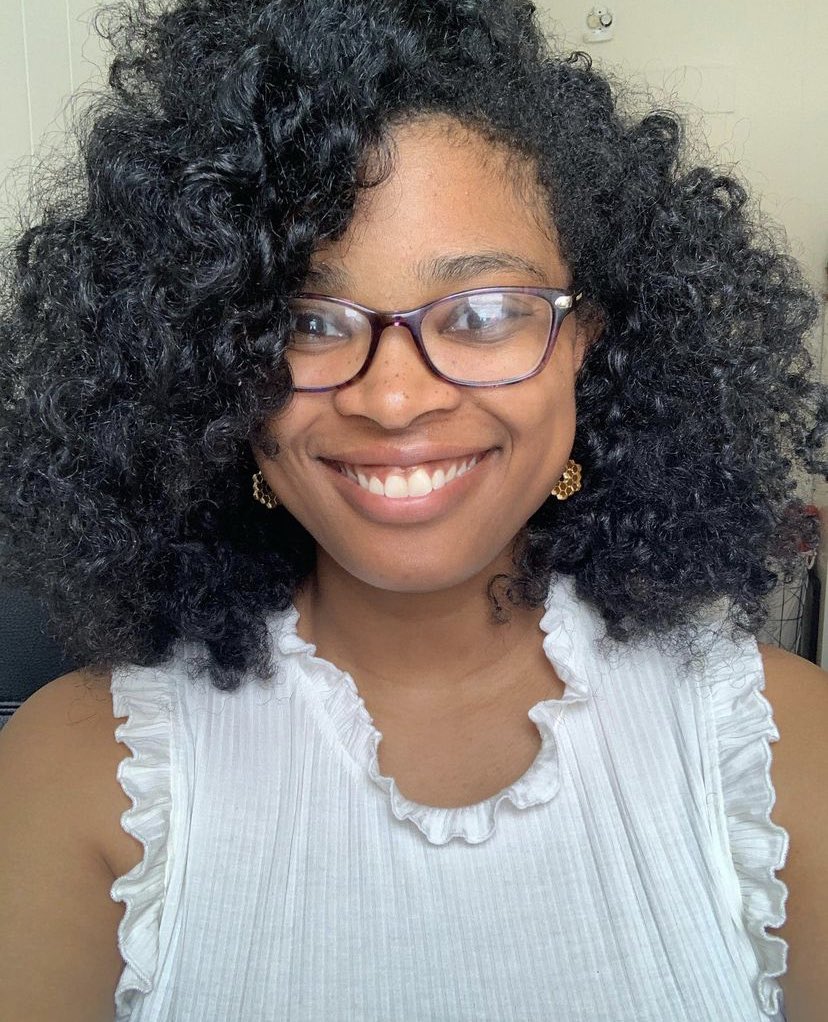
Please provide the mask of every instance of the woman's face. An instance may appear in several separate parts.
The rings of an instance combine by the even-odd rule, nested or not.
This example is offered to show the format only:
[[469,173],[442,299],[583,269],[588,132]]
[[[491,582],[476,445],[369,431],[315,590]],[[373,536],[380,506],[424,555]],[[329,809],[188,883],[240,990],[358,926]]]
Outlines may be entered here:
[[[405,326],[386,327],[368,374],[340,391],[297,394],[268,427],[281,449],[274,461],[254,452],[264,477],[288,511],[309,531],[334,565],[370,586],[397,592],[433,592],[461,584],[490,569],[506,570],[513,539],[560,478],[571,451],[575,426],[574,384],[586,344],[573,313],[564,320],[551,358],[535,377],[506,387],[466,388],[436,378],[425,364]],[[381,310],[406,310],[464,289],[497,285],[533,285],[568,288],[572,280],[555,243],[535,220],[543,219],[541,207],[519,197],[514,177],[496,150],[477,136],[435,130],[434,123],[419,122],[396,131],[398,159],[394,174],[379,187],[363,193],[346,236],[314,253],[306,288]],[[407,467],[440,459],[447,451],[459,465],[465,455],[489,452],[474,468],[422,498],[401,500],[365,491],[329,462],[338,461],[377,466],[372,474],[384,480],[388,466]],[[540,267],[540,278],[523,268],[490,269],[444,280],[422,270],[434,259],[498,251]],[[323,263],[339,272],[337,283],[312,274]]]

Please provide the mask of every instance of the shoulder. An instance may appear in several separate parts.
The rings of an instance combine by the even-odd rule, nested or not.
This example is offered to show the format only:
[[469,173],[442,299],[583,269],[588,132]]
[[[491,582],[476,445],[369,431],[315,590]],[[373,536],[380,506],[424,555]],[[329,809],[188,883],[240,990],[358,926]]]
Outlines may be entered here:
[[823,751],[807,740],[818,735],[820,726],[824,727],[828,722],[828,672],[801,657],[775,646],[757,643],[762,658],[765,681],[764,694],[773,708],[775,721],[780,732],[780,748],[784,740],[783,729],[797,731],[796,749],[789,744],[788,752],[804,756],[814,752],[819,757]]
[[77,670],[53,680],[34,692],[17,710],[0,734],[5,742],[14,741],[20,751],[35,753],[35,749],[69,755],[73,761],[91,751],[98,751],[118,722],[113,716],[109,672],[98,674],[84,670]]
[[13,745],[15,753],[28,760],[40,757],[45,763],[56,762],[60,756],[62,762],[76,763],[98,750],[113,723],[111,697],[109,693],[109,675],[95,674],[90,671],[78,670],[62,676],[44,685],[30,696],[16,711],[0,733],[4,748]]
[[758,648],[762,658],[765,682],[764,695],[772,707],[774,719],[781,738],[774,748],[774,769],[786,783],[803,780],[802,771],[808,766],[812,784],[817,781],[818,771],[828,769],[825,738],[828,725],[828,673],[813,663],[778,647],[759,643]]
[[828,686],[828,672],[798,656],[771,645],[759,644],[765,676],[764,694],[770,704],[780,740],[772,746],[771,775],[776,797],[771,819],[788,831],[790,843],[787,861],[779,875],[788,887],[785,924],[778,932],[789,944],[788,972],[781,979],[789,1017],[800,1022],[816,1022],[828,997],[828,885],[825,880],[824,850],[828,843]]
[[130,755],[130,749],[116,740],[115,730],[126,718],[115,718],[110,688],[111,674],[79,670],[62,676],[46,684],[24,702],[0,732],[0,742],[8,768],[29,777],[43,798],[53,797],[53,808],[66,826],[76,828],[78,836],[111,871],[121,868],[125,861],[139,861],[141,845],[120,829],[120,816],[133,805],[118,783],[116,773],[121,759]]
[[113,879],[107,858],[109,836],[120,820],[115,772],[120,747],[114,739],[106,679],[75,671],[46,685],[25,701],[0,732],[0,901],[3,906],[0,934],[0,1014],[4,1018],[112,1019],[111,1003],[124,963],[119,952],[118,933],[125,908],[110,897]]

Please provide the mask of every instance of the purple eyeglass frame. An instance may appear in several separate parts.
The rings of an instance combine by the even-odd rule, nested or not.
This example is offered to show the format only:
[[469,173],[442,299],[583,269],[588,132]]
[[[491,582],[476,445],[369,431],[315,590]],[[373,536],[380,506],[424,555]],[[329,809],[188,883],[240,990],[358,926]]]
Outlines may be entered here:
[[[318,293],[304,292],[291,296],[297,299],[305,298],[320,299],[361,312],[370,322],[372,333],[371,341],[363,365],[352,377],[340,384],[323,387],[292,387],[295,392],[323,392],[342,389],[354,383],[366,374],[371,365],[384,329],[392,325],[403,325],[409,330],[424,362],[435,376],[455,385],[478,388],[507,386],[530,378],[542,371],[551,356],[559,332],[564,320],[583,297],[583,291],[527,286],[494,286],[460,291],[408,311],[382,312],[345,300]],[[478,383],[457,380],[439,371],[430,360],[422,339],[421,326],[424,317],[433,307],[466,295],[503,292],[531,294],[545,299],[552,308],[553,318],[544,353],[538,365],[528,373],[501,381]]]

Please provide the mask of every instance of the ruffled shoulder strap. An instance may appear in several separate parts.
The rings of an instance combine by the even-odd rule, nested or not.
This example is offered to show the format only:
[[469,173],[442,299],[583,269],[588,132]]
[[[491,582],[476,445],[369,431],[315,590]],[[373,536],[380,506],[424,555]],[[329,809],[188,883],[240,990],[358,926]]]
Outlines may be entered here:
[[763,694],[765,679],[761,655],[755,637],[745,634],[732,638],[721,624],[708,651],[705,677],[711,695],[715,732],[713,764],[722,843],[732,862],[733,897],[731,903],[735,922],[746,930],[755,951],[758,969],[754,988],[759,1004],[770,1018],[778,1017],[782,990],[776,978],[784,974],[787,963],[787,944],[782,938],[766,933],[766,928],[784,924],[787,887],[775,874],[786,862],[789,844],[787,831],[770,820],[775,798],[771,777],[771,743],[779,739],[770,704]]
[[113,669],[111,685],[114,715],[129,718],[115,729],[115,737],[132,751],[132,756],[120,760],[116,776],[121,786],[134,805],[121,816],[122,828],[145,846],[142,860],[130,871],[113,882],[110,893],[113,900],[126,902],[126,909],[118,929],[118,946],[125,963],[115,993],[116,1022],[129,1019],[136,994],[144,995],[152,989],[159,956],[159,928],[166,884],[171,797],[171,719],[174,688],[170,673],[162,669],[130,666]]

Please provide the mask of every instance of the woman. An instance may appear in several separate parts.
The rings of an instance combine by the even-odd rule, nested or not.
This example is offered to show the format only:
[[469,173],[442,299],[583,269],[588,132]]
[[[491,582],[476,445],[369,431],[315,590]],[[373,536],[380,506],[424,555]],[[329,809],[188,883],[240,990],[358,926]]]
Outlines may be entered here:
[[84,136],[85,177],[77,203],[52,208],[19,240],[3,324],[2,503],[5,572],[47,600],[58,637],[86,668],[50,683],[17,712],[2,736],[4,927],[0,1013],[9,1018],[112,1019],[127,1020],[389,1019],[746,1020],[816,1021],[826,994],[826,892],[816,851],[828,837],[822,794],[828,773],[816,736],[828,722],[824,671],[756,641],[764,597],[814,534],[791,482],[799,465],[818,473],[828,405],[803,342],[816,306],[794,261],[770,245],[734,178],[682,164],[680,122],[668,112],[633,118],[584,56],[555,57],[529,4],[516,2],[185,0],[157,15],[134,3],[108,29],[119,55]]

